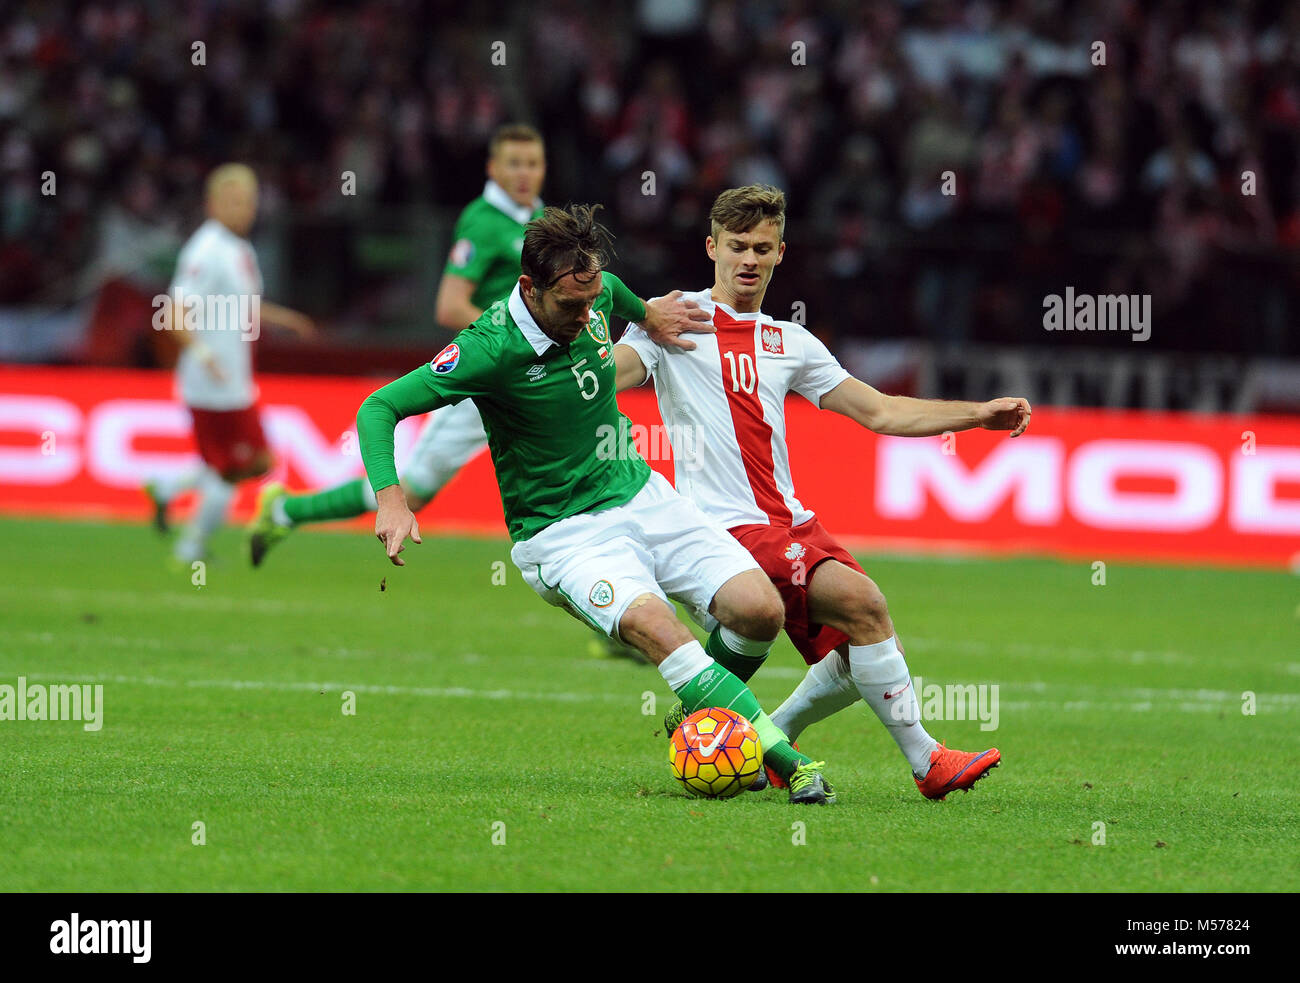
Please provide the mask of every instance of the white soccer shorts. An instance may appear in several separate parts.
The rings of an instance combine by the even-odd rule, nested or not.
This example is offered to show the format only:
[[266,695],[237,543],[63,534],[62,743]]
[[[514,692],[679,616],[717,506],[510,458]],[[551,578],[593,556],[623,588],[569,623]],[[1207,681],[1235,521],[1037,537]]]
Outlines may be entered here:
[[471,459],[487,447],[487,439],[480,415],[472,400],[467,399],[457,404],[442,407],[435,411],[418,436],[401,475],[407,486],[417,493],[431,497],[437,494],[459,471]]
[[731,578],[746,571],[761,569],[747,550],[656,472],[638,494],[625,505],[563,519],[513,547],[511,557],[526,581],[546,602],[563,608],[602,633],[618,638],[618,625],[630,602],[647,593],[684,602],[698,624],[710,631],[718,623],[707,612],[718,590]]

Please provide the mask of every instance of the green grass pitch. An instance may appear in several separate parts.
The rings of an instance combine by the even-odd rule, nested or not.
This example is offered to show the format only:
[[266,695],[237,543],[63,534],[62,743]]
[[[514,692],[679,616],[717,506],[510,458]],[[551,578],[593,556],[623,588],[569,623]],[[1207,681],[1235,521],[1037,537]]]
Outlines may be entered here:
[[[722,802],[687,799],[671,778],[659,716],[673,698],[653,668],[589,653],[587,630],[528,591],[509,560],[506,541],[428,538],[393,569],[371,536],[298,533],[251,571],[237,530],[222,533],[202,587],[166,563],[166,545],[143,526],[0,521],[0,684],[98,682],[104,686],[103,729],[90,734],[77,722],[0,721],[0,891],[397,891],[408,890],[1293,891],[1300,889],[1300,609],[1300,580],[1282,573],[1108,565],[1105,586],[1094,586],[1092,564],[1040,560],[952,561],[863,556],[888,598],[913,672],[927,684],[998,683],[999,728],[986,734],[975,720],[931,721],[934,735],[966,750],[998,745],[1005,761],[972,792],[933,803],[918,795],[901,755],[862,703],[806,732],[800,744],[826,762],[841,799],[834,807],[794,809],[777,789]],[[802,664],[784,636],[752,688],[772,710],[802,676]],[[343,714],[344,691],[355,693],[355,715]]]

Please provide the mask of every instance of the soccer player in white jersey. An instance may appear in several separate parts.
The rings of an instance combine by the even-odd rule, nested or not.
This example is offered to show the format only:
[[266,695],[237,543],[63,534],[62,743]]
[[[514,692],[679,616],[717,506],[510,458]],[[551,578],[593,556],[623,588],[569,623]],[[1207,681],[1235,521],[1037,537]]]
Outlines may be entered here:
[[315,330],[311,320],[301,313],[261,300],[262,280],[256,254],[247,237],[256,217],[258,198],[257,178],[248,166],[230,162],[213,170],[206,181],[206,219],[181,249],[169,299],[155,314],[155,329],[168,329],[181,348],[176,370],[178,395],[191,413],[201,464],[178,475],[151,479],[144,487],[155,507],[155,523],[161,532],[167,530],[166,508],[180,493],[196,487],[201,498],[192,521],[176,542],[173,555],[184,564],[206,557],[208,539],[223,521],[238,482],[266,474],[273,461],[259,419],[251,353],[262,326],[280,326],[305,337]]
[[[794,495],[785,439],[784,399],[791,390],[880,434],[919,437],[978,427],[1022,434],[1030,422],[1030,405],[1023,398],[1002,398],[983,403],[927,400],[885,395],[851,376],[807,328],[760,313],[764,293],[784,253],[785,197],[779,189],[760,185],[723,191],[711,209],[711,234],[704,244],[716,272],[712,289],[682,295],[710,313],[716,334],[701,334],[693,351],[659,347],[637,325],[630,325],[615,348],[619,390],[654,379],[662,420],[675,444],[676,488],[745,545],[778,587],[786,606],[785,630],[809,666],[807,676],[771,718],[793,741],[809,725],[863,698],[883,723],[906,758],[921,794],[936,800],[957,789],[968,789],[1001,760],[997,748],[975,753],[950,749],[933,739],[922,724],[910,674],[881,590]],[[763,658],[737,658],[725,664],[740,679],[749,680]],[[681,712],[674,708],[664,722],[671,733]]]

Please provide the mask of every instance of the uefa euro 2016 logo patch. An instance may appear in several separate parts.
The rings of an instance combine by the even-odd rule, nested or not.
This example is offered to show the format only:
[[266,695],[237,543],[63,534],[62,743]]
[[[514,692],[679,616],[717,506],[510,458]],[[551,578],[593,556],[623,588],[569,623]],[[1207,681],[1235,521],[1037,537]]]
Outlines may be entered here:
[[592,313],[587,326],[588,334],[599,344],[607,344],[610,338],[608,320],[603,312],[597,311]]
[[475,254],[474,245],[472,241],[466,238],[462,238],[455,243],[449,254],[449,265],[460,267],[467,266]]
[[593,587],[589,595],[589,600],[595,607],[602,608],[608,607],[614,601],[614,590],[611,584],[605,580],[600,580]]
[[454,370],[458,363],[460,354],[458,344],[450,343],[441,352],[437,354],[430,364],[434,374],[446,374]]

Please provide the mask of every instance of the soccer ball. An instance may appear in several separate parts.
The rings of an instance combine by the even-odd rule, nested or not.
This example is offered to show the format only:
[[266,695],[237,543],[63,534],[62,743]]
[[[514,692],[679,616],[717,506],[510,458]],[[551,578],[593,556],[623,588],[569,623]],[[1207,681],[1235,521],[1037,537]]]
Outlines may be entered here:
[[674,774],[689,793],[706,798],[727,798],[738,794],[752,784],[762,767],[762,748],[757,732],[748,719],[730,710],[721,708],[706,708],[689,715],[671,736],[669,760]]

